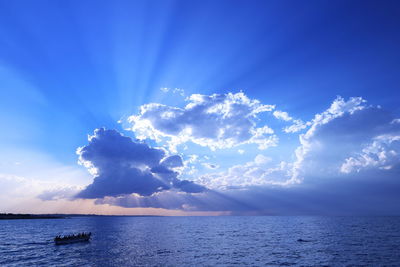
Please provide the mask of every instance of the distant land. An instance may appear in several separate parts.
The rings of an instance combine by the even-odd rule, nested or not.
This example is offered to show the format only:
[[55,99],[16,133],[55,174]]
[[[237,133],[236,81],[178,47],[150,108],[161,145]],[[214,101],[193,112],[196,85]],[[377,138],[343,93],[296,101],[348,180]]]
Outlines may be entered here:
[[20,214],[4,213],[0,213],[0,220],[19,219],[61,219],[66,217],[62,215],[55,215],[37,214],[39,215],[33,214]]
[[85,214],[22,214],[4,213],[0,213],[0,220],[4,220],[23,219],[64,219],[70,217],[78,217],[89,216],[110,217],[162,217],[164,216],[154,215],[107,215]]

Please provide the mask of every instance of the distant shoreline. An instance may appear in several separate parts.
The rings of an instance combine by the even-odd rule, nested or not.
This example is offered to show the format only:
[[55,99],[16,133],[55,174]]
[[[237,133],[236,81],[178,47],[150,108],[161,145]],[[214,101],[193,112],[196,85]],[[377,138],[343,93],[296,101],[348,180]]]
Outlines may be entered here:
[[163,217],[165,216],[153,215],[107,215],[85,214],[22,214],[4,213],[0,213],[0,220],[7,220],[28,219],[65,219],[71,217]]
[[2,213],[4,214],[0,214],[0,220],[5,220],[24,219],[63,219],[67,217],[60,215],[43,215],[25,214],[18,214],[6,213],[8,214]]

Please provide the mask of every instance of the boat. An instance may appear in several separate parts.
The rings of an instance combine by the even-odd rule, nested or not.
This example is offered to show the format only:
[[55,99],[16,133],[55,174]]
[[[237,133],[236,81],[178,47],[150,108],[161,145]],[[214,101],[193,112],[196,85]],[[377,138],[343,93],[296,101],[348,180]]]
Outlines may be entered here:
[[54,240],[55,244],[58,245],[75,243],[82,242],[87,242],[89,241],[91,237],[91,233],[90,232],[88,233],[83,233],[68,235],[61,236],[61,235],[55,237]]

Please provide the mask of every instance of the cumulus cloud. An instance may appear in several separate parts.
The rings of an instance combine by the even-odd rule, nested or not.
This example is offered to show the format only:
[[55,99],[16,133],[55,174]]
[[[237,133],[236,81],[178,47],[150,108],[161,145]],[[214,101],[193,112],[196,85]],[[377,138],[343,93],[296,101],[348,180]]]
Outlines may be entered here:
[[[344,175],[349,175],[355,172],[378,169],[384,171],[388,171],[400,163],[400,124],[396,123],[391,114],[378,107],[368,106],[365,100],[359,97],[351,98],[347,100],[339,97],[333,101],[328,109],[321,113],[316,114],[314,118],[310,123],[310,128],[303,134],[299,135],[300,146],[295,150],[295,158],[293,162],[284,161],[276,162],[269,158],[259,155],[251,162],[230,167],[227,171],[203,175],[198,178],[196,182],[217,190],[236,187],[245,188],[251,186],[271,185],[290,186],[300,183],[308,183],[320,179],[335,179]],[[276,113],[286,118],[291,118],[286,114]],[[367,176],[368,172],[363,174]]]
[[366,169],[373,168],[377,168],[385,170],[389,170],[400,163],[400,131],[399,135],[394,135],[390,134],[382,135],[374,137],[372,143],[368,144],[361,152],[352,157],[348,157],[342,165],[340,169],[342,173],[350,173],[355,171],[359,172]]
[[184,143],[190,141],[201,146],[208,147],[213,150],[217,149],[228,148],[244,144],[257,144],[260,149],[265,149],[269,147],[277,145],[278,139],[273,130],[267,126],[257,127],[258,114],[264,112],[269,112],[273,110],[275,106],[262,104],[257,100],[249,99],[243,92],[234,94],[230,93],[226,94],[214,94],[210,96],[197,94],[192,95],[185,100],[189,103],[183,108],[173,107],[155,103],[143,105],[138,115],[130,116],[128,120],[132,125],[131,130],[134,131],[139,139],[144,139],[149,138],[158,141],[167,140],[171,150],[175,150],[176,146]]
[[[312,120],[298,127],[308,130],[299,135],[299,145],[293,152],[292,158],[280,159],[274,154],[258,154],[253,160],[224,169],[216,170],[202,159],[209,161],[210,157],[193,155],[187,156],[185,162],[179,155],[167,156],[165,151],[159,148],[151,148],[143,143],[134,141],[115,132],[97,131],[87,147],[78,151],[82,163],[96,175],[94,182],[81,192],[91,192],[90,186],[105,188],[118,188],[118,193],[112,192],[92,194],[98,204],[106,204],[124,207],[145,207],[201,211],[230,211],[234,214],[245,214],[253,212],[262,214],[400,214],[398,191],[400,187],[398,176],[400,168],[400,122],[392,114],[377,106],[368,105],[362,97],[345,98],[337,97],[326,110],[316,114]],[[245,143],[250,144],[255,136],[262,138],[275,136],[268,126],[257,126],[257,116],[259,112],[269,111],[278,119],[296,124],[296,120],[287,113],[279,111],[241,95],[230,94],[209,96],[193,95],[185,108],[179,108],[153,104],[143,106],[140,114],[130,118],[136,133],[143,134],[142,138],[167,139],[175,145],[185,141],[191,141],[212,148],[226,148]],[[212,173],[200,174],[191,181],[178,179],[177,169],[186,168],[194,173],[196,169],[188,164],[202,164],[211,169]],[[145,145],[140,157],[131,156],[130,152],[137,155],[139,145]],[[227,130],[225,134],[219,135],[213,131],[220,128]],[[236,126],[238,133],[228,131]],[[131,189],[123,191],[119,187]],[[241,153],[245,150],[233,150]],[[241,119],[240,124],[234,123]],[[152,181],[147,184],[142,181]]]
[[107,130],[103,128],[95,130],[94,135],[89,137],[89,144],[76,150],[79,157],[79,162],[90,170],[94,177],[93,183],[89,185],[75,196],[79,198],[101,198],[107,196],[117,196],[134,193],[140,195],[148,196],[164,190],[174,190],[188,192],[202,192],[205,188],[190,181],[177,179],[178,174],[173,168],[182,166],[182,160],[179,155],[167,156],[163,149],[150,147],[146,144],[141,142],[136,142],[114,130]]
[[386,168],[398,159],[393,153],[397,153],[397,136],[400,127],[392,123],[393,119],[391,114],[378,107],[371,106],[367,106],[365,100],[359,97],[350,98],[347,102],[343,98],[338,97],[327,110],[319,114],[315,115],[310,128],[306,133],[300,135],[300,145],[295,152],[297,160],[294,163],[293,180],[300,181],[308,177],[317,176],[322,178],[327,177],[335,177],[341,173],[349,173],[362,167],[371,166]]

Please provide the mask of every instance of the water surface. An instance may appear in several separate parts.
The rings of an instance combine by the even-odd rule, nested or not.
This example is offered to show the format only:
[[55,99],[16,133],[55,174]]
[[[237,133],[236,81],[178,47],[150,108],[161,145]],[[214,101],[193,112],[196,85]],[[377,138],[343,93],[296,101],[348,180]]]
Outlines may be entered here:
[[[216,265],[231,266],[235,265],[264,266],[400,266],[400,217],[75,217],[67,219],[6,220],[0,222],[0,266],[161,266],[212,266]],[[55,246],[51,240],[55,235],[82,232],[93,232],[92,242]]]

